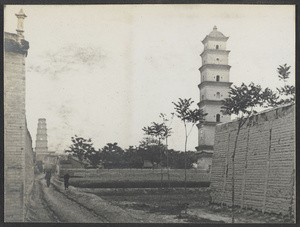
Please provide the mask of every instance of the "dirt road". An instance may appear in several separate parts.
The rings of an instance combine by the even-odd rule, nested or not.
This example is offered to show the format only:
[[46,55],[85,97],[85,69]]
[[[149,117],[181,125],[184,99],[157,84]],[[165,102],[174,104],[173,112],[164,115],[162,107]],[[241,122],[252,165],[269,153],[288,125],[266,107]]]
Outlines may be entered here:
[[63,186],[54,178],[52,178],[52,184],[47,188],[43,175],[39,175],[35,180],[31,201],[27,215],[27,221],[32,222],[57,222],[88,223],[95,223],[108,222],[105,218],[98,215],[94,213],[68,195],[72,193],[72,189],[64,190]]
[[141,211],[136,211],[129,209],[124,209],[118,206],[113,205],[97,196],[93,194],[85,192],[81,189],[70,186],[68,190],[64,190],[63,183],[55,177],[52,176],[50,188],[47,187],[43,174],[36,177],[30,203],[26,217],[26,222],[51,222],[74,223],[144,223],[142,222],[151,223],[173,223],[184,222],[183,220],[179,220],[174,216],[170,216],[151,214]]

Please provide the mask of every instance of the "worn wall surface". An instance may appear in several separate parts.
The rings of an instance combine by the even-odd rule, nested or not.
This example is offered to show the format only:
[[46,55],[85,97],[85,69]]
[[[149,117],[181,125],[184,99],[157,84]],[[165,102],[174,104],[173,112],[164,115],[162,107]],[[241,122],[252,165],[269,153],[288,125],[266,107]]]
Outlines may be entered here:
[[35,152],[33,151],[32,144],[32,139],[30,134],[26,126],[26,137],[25,160],[25,192],[24,190],[25,196],[25,219],[26,217],[27,209],[27,205],[29,204],[34,182],[34,176],[35,156]]
[[26,125],[25,108],[25,59],[29,46],[27,41],[18,39],[20,38],[15,34],[5,33],[4,74],[4,221],[9,222],[17,222],[24,221],[26,211],[25,206],[27,197],[26,193],[30,191],[31,178],[33,177],[33,168],[30,166],[33,160],[31,160],[32,152],[31,139]]
[[[252,117],[248,120],[242,128],[238,136],[234,167],[235,169],[235,205],[245,208],[249,208],[272,213],[281,213],[285,215],[293,215],[294,211],[295,155],[295,108],[293,104],[263,112]],[[214,151],[212,164],[211,187],[212,192],[211,194],[212,202],[231,206],[232,202],[232,155],[238,126],[237,121],[221,124],[216,127]]]

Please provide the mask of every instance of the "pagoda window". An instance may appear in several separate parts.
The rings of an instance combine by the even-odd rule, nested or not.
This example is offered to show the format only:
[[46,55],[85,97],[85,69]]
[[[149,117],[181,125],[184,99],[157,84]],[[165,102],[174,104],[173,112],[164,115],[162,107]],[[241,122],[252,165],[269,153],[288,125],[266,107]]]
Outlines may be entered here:
[[218,91],[216,94],[217,99],[220,99],[220,93]]
[[220,114],[217,114],[216,117],[216,122],[220,122]]
[[219,49],[219,45],[216,45],[216,49]]
[[216,77],[216,81],[220,81],[220,76],[218,74]]

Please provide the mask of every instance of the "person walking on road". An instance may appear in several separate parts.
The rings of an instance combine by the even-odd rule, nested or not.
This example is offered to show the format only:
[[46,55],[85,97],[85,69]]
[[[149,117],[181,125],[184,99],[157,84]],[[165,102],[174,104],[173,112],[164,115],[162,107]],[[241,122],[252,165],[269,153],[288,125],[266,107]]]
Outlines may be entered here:
[[47,170],[46,173],[45,177],[47,186],[48,188],[50,186],[51,172],[52,171]]
[[67,172],[64,176],[64,182],[65,190],[68,189],[69,184],[69,180],[70,176]]

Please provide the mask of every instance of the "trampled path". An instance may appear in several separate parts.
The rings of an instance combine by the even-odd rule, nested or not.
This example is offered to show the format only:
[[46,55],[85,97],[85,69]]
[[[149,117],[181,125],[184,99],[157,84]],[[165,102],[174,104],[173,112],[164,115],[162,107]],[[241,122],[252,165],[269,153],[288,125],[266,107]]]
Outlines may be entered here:
[[[75,223],[100,223],[123,222],[139,222],[128,213],[120,208],[109,205],[103,200],[97,196],[87,193],[83,193],[71,186],[68,190],[64,190],[63,183],[54,178],[51,179],[51,184],[49,188],[46,185],[43,174],[36,177],[36,178],[30,203],[26,219],[27,222],[52,222]],[[105,216],[109,214],[109,217]]]

